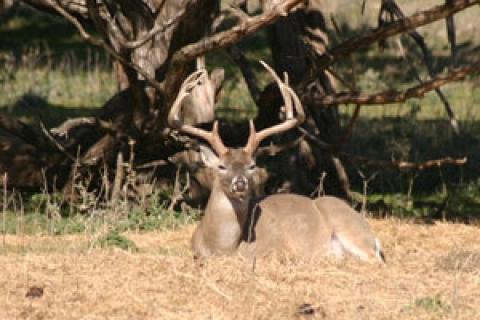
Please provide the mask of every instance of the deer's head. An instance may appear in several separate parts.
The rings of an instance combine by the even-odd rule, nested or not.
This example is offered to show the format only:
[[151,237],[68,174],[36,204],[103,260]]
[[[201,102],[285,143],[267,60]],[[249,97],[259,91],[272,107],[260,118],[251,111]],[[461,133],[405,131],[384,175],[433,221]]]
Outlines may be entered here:
[[203,139],[209,145],[200,145],[200,153],[203,164],[214,172],[214,178],[226,195],[232,198],[246,198],[255,187],[258,170],[255,160],[256,152],[262,140],[272,135],[286,131],[302,123],[304,119],[304,112],[301,102],[293,90],[288,84],[288,79],[281,80],[271,67],[261,61],[262,65],[266,68],[276,81],[284,100],[285,120],[278,124],[257,132],[251,119],[249,123],[250,131],[247,143],[243,148],[230,148],[225,146],[218,132],[218,121],[214,122],[212,131],[207,131],[184,123],[180,116],[182,102],[198,84],[204,76],[205,70],[199,70],[193,73],[185,80],[169,113],[168,122],[170,126],[181,132]]

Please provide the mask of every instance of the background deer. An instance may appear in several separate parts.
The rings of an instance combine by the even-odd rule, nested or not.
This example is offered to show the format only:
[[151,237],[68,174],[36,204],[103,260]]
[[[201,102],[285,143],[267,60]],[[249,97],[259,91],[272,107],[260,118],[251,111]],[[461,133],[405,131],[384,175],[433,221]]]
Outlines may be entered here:
[[200,145],[200,152],[203,164],[212,170],[211,193],[202,219],[192,236],[192,246],[196,257],[205,257],[218,254],[228,254],[238,251],[247,256],[262,256],[273,251],[287,251],[299,256],[309,258],[327,255],[341,256],[346,253],[356,256],[364,260],[376,259],[383,260],[380,244],[370,229],[365,219],[342,200],[334,197],[320,197],[313,200],[304,196],[293,194],[276,194],[258,200],[251,195],[256,183],[255,178],[258,171],[255,161],[255,153],[263,139],[278,133],[284,132],[301,124],[304,119],[304,112],[300,101],[294,91],[288,85],[288,79],[283,82],[269,66],[261,62],[275,80],[284,99],[286,118],[281,123],[258,132],[250,119],[250,132],[247,144],[242,148],[229,148],[224,145],[218,131],[218,122],[214,122],[212,131],[207,131],[184,123],[180,115],[182,102],[200,81],[202,75],[198,71],[189,76],[183,84],[177,98],[172,107],[168,119],[170,126],[184,133],[203,139],[208,145]]

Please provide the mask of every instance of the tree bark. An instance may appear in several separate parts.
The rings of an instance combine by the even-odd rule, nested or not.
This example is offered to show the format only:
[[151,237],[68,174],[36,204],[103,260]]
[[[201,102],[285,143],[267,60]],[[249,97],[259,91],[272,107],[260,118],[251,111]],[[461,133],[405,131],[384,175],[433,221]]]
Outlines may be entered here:
[[[322,2],[317,0],[309,0],[300,9],[281,19],[267,29],[268,38],[275,68],[278,74],[287,73],[292,87],[296,87],[307,77],[314,80],[308,90],[315,90],[317,96],[330,95],[336,93],[328,76],[323,71],[317,72],[314,67],[314,61],[325,53],[328,42],[328,37],[322,13]],[[341,161],[337,158],[314,145],[307,149],[314,154],[315,164],[308,166],[302,165],[303,159],[312,157],[303,153],[298,149],[296,155],[285,153],[280,161],[286,165],[281,170],[289,176],[286,180],[293,182],[288,187],[291,191],[309,194],[313,192],[323,171],[327,173],[325,188],[327,193],[343,197],[347,196],[349,192],[349,182]],[[337,105],[330,105],[325,108],[318,108],[307,101],[302,101],[307,112],[311,116],[307,125],[321,140],[334,145],[340,133]],[[265,10],[275,5],[275,0],[263,0],[262,5]],[[271,111],[259,114],[271,118]]]

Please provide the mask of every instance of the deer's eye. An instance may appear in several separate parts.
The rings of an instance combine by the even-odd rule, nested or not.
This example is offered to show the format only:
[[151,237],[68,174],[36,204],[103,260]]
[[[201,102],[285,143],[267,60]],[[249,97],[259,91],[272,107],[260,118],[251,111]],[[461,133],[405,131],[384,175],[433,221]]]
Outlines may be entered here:
[[253,170],[257,167],[256,166],[255,164],[251,164],[247,169],[248,170]]
[[227,169],[224,165],[220,164],[219,166],[218,164],[218,169],[222,171],[225,171]]

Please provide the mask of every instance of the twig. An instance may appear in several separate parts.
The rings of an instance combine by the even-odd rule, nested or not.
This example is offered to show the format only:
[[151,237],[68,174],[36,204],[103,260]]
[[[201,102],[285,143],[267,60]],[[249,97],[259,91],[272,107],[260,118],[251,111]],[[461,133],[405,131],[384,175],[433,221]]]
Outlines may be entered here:
[[180,10],[176,14],[163,24],[159,24],[158,20],[155,21],[154,27],[147,32],[142,38],[134,41],[128,41],[124,38],[116,39],[122,47],[129,49],[134,49],[138,48],[156,36],[157,34],[162,33],[176,24],[185,13],[187,6],[185,6]]
[[169,165],[169,162],[165,160],[157,160],[153,161],[139,165],[136,166],[136,169],[144,169],[156,167],[160,166],[164,166]]
[[190,187],[190,181],[189,176],[187,170],[187,182],[183,189],[181,191],[180,188],[181,184],[180,179],[180,175],[182,166],[180,165],[179,164],[176,174],[175,180],[174,189],[172,197],[170,204],[168,208],[169,211],[173,210],[178,201],[182,198],[185,193]]
[[362,204],[360,212],[365,216],[367,212],[368,196],[367,198],[368,192],[368,185],[372,180],[376,178],[380,171],[375,172],[367,178],[363,172],[359,169],[357,169],[357,173],[359,174],[362,179],[363,183]]
[[6,244],[6,223],[7,203],[7,191],[8,175],[6,171],[3,175],[2,180],[3,191],[2,216],[3,221],[2,221],[3,241],[3,246],[7,245]]
[[124,169],[123,155],[120,151],[117,156],[116,170],[111,196],[111,200],[112,206],[116,204],[118,200],[125,174]]
[[353,92],[355,92],[357,91],[353,85],[349,83],[334,70],[330,67],[329,66],[326,70],[325,68],[326,73],[330,74],[331,75],[336,79],[343,85]]

